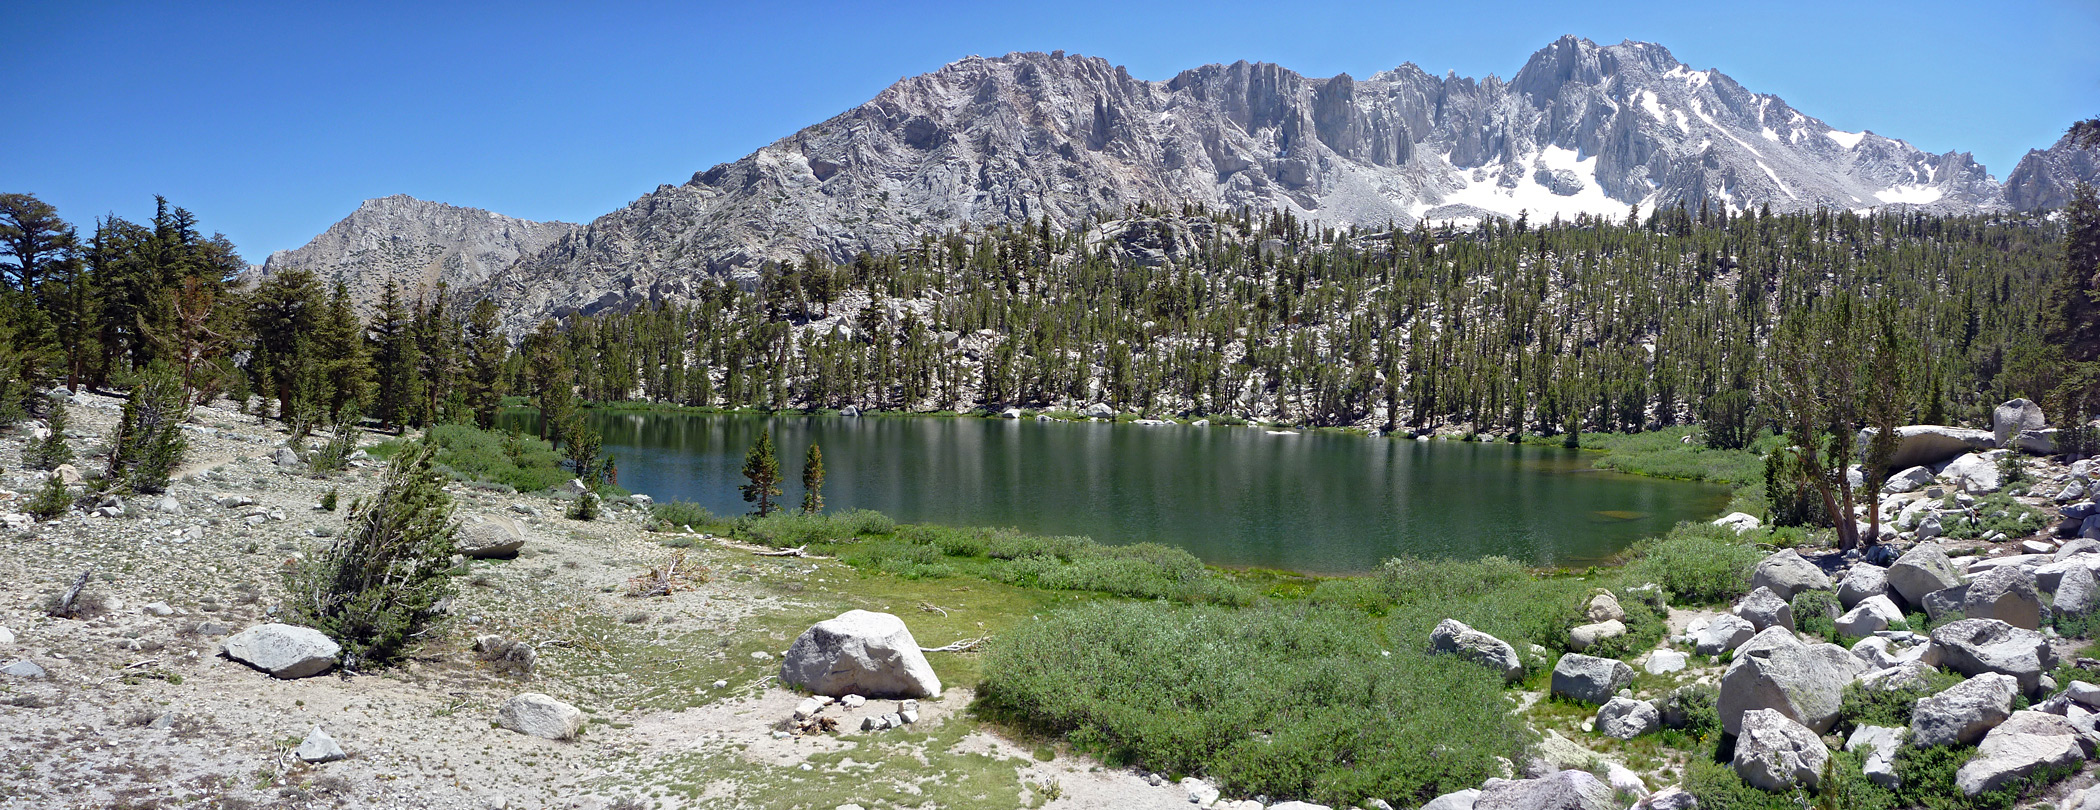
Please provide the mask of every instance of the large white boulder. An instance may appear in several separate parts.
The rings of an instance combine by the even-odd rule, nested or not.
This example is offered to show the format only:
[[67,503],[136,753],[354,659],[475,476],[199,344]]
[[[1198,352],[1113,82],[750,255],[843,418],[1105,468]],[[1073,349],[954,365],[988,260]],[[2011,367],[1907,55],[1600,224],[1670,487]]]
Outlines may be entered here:
[[1964,596],[1962,610],[1968,619],[1996,619],[2026,630],[2039,630],[2048,617],[2048,609],[2042,600],[2033,574],[2026,568],[2014,564],[1995,568],[1972,579]]
[[1755,566],[1752,573],[1752,588],[1768,588],[1783,601],[1789,601],[1802,590],[1831,590],[1832,584],[1828,577],[1818,566],[1809,562],[1792,549],[1784,549],[1766,557]]
[[2054,590],[2053,612],[2076,616],[2091,612],[2100,598],[2100,583],[2090,569],[2082,565],[2078,565],[2060,577]]
[[1829,751],[1817,734],[1781,712],[1770,709],[1759,709],[1747,713],[1742,719],[1732,762],[1737,773],[1748,785],[1776,792],[1798,786],[1813,788],[1818,785],[1824,763],[1829,757]]
[[2046,424],[2045,415],[2038,404],[2023,398],[2017,398],[2006,402],[1996,407],[1993,413],[1993,434],[1996,448],[2012,448],[2017,446],[2020,439],[2030,433],[2039,437]]
[[1556,664],[1551,681],[1551,694],[1590,704],[1602,704],[1610,700],[1618,690],[1629,685],[1633,677],[1632,667],[1622,661],[1573,653],[1562,655]]
[[2087,752],[2078,729],[2063,717],[2036,711],[2019,711],[1992,730],[1983,739],[1973,757],[1957,771],[1955,783],[1965,795],[1974,796],[2001,788],[2046,768],[2067,768],[2082,764]]
[[1908,605],[1921,606],[1927,594],[1961,585],[1961,576],[1951,560],[1937,544],[1919,543],[1899,558],[1887,571],[1888,583]]
[[1593,726],[1601,733],[1624,741],[1657,730],[1660,725],[1660,713],[1651,702],[1620,697],[1614,697],[1598,710]]
[[[1988,431],[1933,425],[1909,425],[1896,428],[1898,440],[1897,450],[1889,462],[1889,468],[1900,470],[1911,467],[1933,465],[1967,452],[1992,449],[1997,445],[1993,434]],[[1866,428],[1857,435],[1858,448],[1863,457],[1875,432],[1875,428]]]
[[1795,618],[1790,605],[1786,599],[1778,595],[1769,586],[1761,586],[1752,591],[1734,608],[1736,615],[1749,622],[1758,632],[1774,627],[1782,627],[1790,631],[1796,628]]
[[1986,733],[2010,717],[2019,687],[2013,678],[1999,673],[1985,673],[1955,685],[1937,694],[1920,699],[1914,706],[1911,720],[1912,744],[1920,748],[1977,743]]
[[221,646],[221,652],[230,658],[242,662],[279,678],[292,679],[321,674],[336,664],[341,651],[337,643],[318,630],[282,623],[267,623],[251,627],[226,639]]
[[1716,656],[1735,649],[1755,636],[1757,629],[1749,621],[1731,614],[1722,614],[1712,620],[1703,628],[1693,634],[1695,652],[1704,655]]
[[1971,453],[1962,456],[1949,463],[1941,472],[1941,477],[1968,493],[1985,494],[1997,491],[2003,486],[2003,476],[1999,468],[1998,461],[1992,453]]
[[1540,778],[1521,780],[1492,780],[1483,787],[1473,806],[1473,810],[1618,810],[1619,806],[1613,788],[1587,771],[1565,770]]
[[1438,624],[1431,634],[1432,654],[1453,654],[1486,667],[1500,675],[1508,682],[1522,678],[1523,670],[1522,661],[1513,646],[1496,637],[1476,630],[1454,619],[1447,618]]
[[580,709],[541,693],[522,693],[507,700],[499,709],[497,721],[501,727],[531,736],[557,740],[571,739],[580,731],[585,722],[584,714]]
[[1732,530],[1739,535],[1758,529],[1762,524],[1760,519],[1753,515],[1741,512],[1733,512],[1712,521],[1712,525],[1721,526]]
[[1855,607],[1864,600],[1889,593],[1888,569],[1863,562],[1851,567],[1839,585],[1837,594],[1841,604],[1848,609]]
[[1892,623],[1903,620],[1903,614],[1886,595],[1878,595],[1861,602],[1836,620],[1836,628],[1841,635],[1856,638],[1870,636],[1889,627]]
[[870,697],[893,698],[933,697],[941,692],[941,683],[902,620],[893,615],[854,609],[834,618],[814,625],[797,638],[784,657],[780,676],[785,684],[804,688],[815,694],[836,697],[854,694]]
[[1932,650],[1927,654],[1941,666],[1971,677],[1993,672],[2009,675],[2017,681],[2022,692],[2031,695],[2038,693],[2041,676],[2055,667],[2055,657],[2046,639],[2037,632],[2014,627],[1996,619],[1964,619],[1943,625],[1932,632]]
[[1772,709],[1819,733],[1829,730],[1837,721],[1844,686],[1866,667],[1846,650],[1831,645],[1829,654],[1799,640],[1791,631],[1776,627],[1765,630],[1738,649],[1721,682],[1718,710],[1726,733],[1739,734],[1745,714],[1762,709]]
[[516,557],[526,542],[523,532],[504,518],[496,517],[462,527],[455,540],[457,550],[465,557],[477,559],[507,559]]

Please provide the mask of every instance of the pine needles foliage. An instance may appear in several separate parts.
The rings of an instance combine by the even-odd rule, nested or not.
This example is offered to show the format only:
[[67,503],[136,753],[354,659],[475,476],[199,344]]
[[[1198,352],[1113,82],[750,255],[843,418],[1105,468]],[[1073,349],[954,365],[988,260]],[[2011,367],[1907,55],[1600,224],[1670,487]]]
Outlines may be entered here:
[[189,415],[189,394],[173,370],[157,363],[140,375],[124,407],[114,441],[107,476],[119,489],[139,493],[157,493],[165,490],[171,473],[180,462],[188,446],[180,428]]
[[326,550],[286,574],[291,616],[329,635],[343,647],[345,668],[384,666],[398,660],[407,644],[441,615],[441,605],[457,590],[451,577],[458,525],[453,521],[453,503],[443,490],[446,477],[432,466],[433,447],[417,442],[396,453],[375,496],[353,508],[346,534]]

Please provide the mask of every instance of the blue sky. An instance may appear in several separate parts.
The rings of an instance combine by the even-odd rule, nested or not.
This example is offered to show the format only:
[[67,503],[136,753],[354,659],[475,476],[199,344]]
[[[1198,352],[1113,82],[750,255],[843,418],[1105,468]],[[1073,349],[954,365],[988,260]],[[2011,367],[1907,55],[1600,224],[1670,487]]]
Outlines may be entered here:
[[1028,3],[594,3],[590,4],[14,3],[0,17],[0,191],[35,192],[82,226],[105,213],[143,220],[159,193],[197,213],[206,229],[227,233],[251,262],[301,244],[368,198],[400,193],[529,218],[584,221],[863,102],[900,77],[931,71],[964,55],[1059,50],[1103,57],[1155,81],[1196,65],[1245,59],[1274,62],[1310,76],[1365,75],[1411,61],[1434,73],[1511,76],[1533,52],[1567,32],[1608,44],[1627,38],[1661,43],[1693,68],[1719,68],[1753,91],[1772,93],[1844,130],[1871,129],[1932,151],[1971,150],[2001,181],[2027,149],[2050,145],[2071,120],[2100,114],[2100,2],[2038,2],[1586,3],[1074,2]]

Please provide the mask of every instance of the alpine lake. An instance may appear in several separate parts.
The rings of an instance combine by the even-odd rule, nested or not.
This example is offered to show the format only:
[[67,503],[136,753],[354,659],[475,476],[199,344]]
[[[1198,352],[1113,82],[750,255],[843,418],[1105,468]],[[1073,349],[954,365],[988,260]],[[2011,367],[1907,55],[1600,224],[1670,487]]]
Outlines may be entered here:
[[[1184,548],[1212,565],[1330,574],[1363,573],[1396,556],[1471,558],[1500,555],[1534,566],[1576,566],[1605,560],[1640,538],[1662,533],[1681,520],[1712,519],[1730,499],[1726,487],[1595,470],[1596,454],[1550,447],[1279,430],[1253,426],[1145,425],[930,416],[749,415],[591,410],[584,414],[615,461],[619,485],[658,501],[687,500],[729,517],[752,511],[739,493],[745,454],[764,429],[771,429],[781,470],[781,503],[792,508],[800,502],[802,461],[809,443],[819,444],[826,473],[822,489],[825,510],[871,509],[906,523],[1010,527],[1041,535],[1081,535],[1112,544],[1154,542]],[[537,414],[506,413],[498,427],[537,431]]]

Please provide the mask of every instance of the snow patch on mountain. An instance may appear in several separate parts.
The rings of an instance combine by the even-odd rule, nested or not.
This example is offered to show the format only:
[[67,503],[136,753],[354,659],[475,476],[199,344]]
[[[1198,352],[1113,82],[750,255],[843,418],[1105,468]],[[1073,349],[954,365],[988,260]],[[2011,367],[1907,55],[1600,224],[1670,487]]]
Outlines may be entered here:
[[1866,133],[1862,132],[1855,133],[1832,129],[1824,134],[1839,145],[1848,150],[1855,149]]

